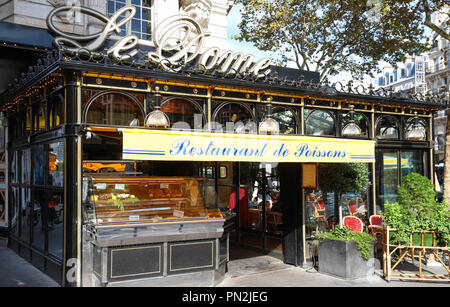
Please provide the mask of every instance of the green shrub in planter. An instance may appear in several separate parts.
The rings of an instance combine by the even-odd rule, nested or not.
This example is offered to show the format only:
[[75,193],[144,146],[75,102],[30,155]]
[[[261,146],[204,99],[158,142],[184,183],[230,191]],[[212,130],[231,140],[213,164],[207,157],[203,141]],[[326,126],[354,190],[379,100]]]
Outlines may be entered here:
[[375,241],[372,235],[365,233],[354,232],[350,231],[349,227],[344,227],[336,226],[333,232],[322,233],[317,235],[317,238],[320,240],[328,239],[346,241],[355,241],[362,258],[366,260],[370,260],[371,250],[373,247],[372,243]]
[[[432,183],[428,178],[416,173],[411,173],[403,179],[402,183],[398,188],[398,202],[385,204],[385,208],[382,214],[384,216],[383,223],[391,228],[397,230],[390,233],[390,244],[398,244],[409,245],[411,232],[413,233],[413,245],[421,245],[421,232],[425,235],[424,241],[424,245],[432,246],[432,234],[425,234],[428,231],[435,231],[436,235],[437,245],[442,246],[450,243],[450,205],[446,202],[439,203],[435,201],[435,192]],[[429,238],[431,236],[431,243]]]

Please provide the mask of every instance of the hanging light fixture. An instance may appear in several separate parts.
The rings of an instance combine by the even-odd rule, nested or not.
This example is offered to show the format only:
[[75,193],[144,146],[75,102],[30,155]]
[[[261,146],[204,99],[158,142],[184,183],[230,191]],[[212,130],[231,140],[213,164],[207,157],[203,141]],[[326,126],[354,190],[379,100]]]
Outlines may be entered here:
[[275,134],[279,134],[280,129],[279,127],[279,123],[275,120],[272,118],[271,109],[271,99],[270,96],[267,100],[267,115],[266,115],[264,120],[259,124],[259,133],[262,134],[271,134],[271,135]]
[[154,93],[155,101],[155,105],[154,110],[147,115],[144,121],[146,127],[159,128],[169,128],[170,126],[170,121],[168,117],[164,112],[160,110],[160,100],[159,87],[155,87],[155,95]]
[[413,127],[407,134],[407,139],[416,141],[425,140],[426,136],[425,132],[424,130],[419,128],[419,120],[417,112],[413,113],[415,114],[413,121]]
[[350,108],[349,113],[350,119],[348,124],[346,124],[342,130],[342,136],[347,137],[351,137],[360,136],[361,134],[361,130],[359,126],[355,123],[354,116],[354,107],[355,106],[351,105],[348,107]]

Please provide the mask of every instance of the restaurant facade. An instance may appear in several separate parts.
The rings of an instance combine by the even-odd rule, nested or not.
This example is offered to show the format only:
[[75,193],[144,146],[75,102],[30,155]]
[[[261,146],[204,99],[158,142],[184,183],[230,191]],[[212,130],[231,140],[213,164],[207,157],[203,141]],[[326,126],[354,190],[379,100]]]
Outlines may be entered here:
[[[396,200],[396,189],[403,177],[413,171],[434,179],[433,113],[446,105],[436,97],[403,94],[340,83],[332,84],[319,82],[317,73],[273,66],[270,59],[256,59],[250,54],[225,50],[206,44],[208,37],[198,20],[186,15],[175,15],[161,21],[154,31],[153,46],[143,46],[134,34],[111,40],[110,34],[136,16],[136,6],[123,6],[107,16],[87,7],[79,7],[80,13],[105,22],[104,29],[94,35],[69,35],[53,23],[54,18],[72,8],[63,6],[50,11],[47,23],[55,47],[37,51],[29,50],[31,63],[1,96],[1,109],[7,122],[7,232],[11,249],[64,286],[153,286],[216,285],[224,278],[233,245],[243,246],[278,257],[288,264],[304,267],[315,265],[314,234],[332,229],[344,215],[354,214],[364,220],[383,209],[384,203]],[[344,207],[336,210],[334,193],[321,192],[318,180],[321,165],[330,163],[364,163],[372,184],[362,191],[344,194]],[[351,212],[351,203],[357,203],[357,212]],[[325,205],[319,213],[318,204]]]

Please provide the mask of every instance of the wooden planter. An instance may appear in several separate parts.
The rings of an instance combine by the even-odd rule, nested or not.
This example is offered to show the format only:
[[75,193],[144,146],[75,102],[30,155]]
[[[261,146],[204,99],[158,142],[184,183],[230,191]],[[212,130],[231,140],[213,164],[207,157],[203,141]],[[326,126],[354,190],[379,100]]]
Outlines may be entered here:
[[[369,259],[368,261],[361,257],[360,252],[357,248],[357,245],[355,241],[345,241],[326,239],[319,242],[319,250],[318,254],[319,266],[319,272],[332,275],[346,279],[354,279],[367,277],[374,275],[374,262]],[[372,249],[371,258],[373,258],[373,247]]]
[[[432,231],[422,232],[411,232],[409,243],[408,245],[402,245],[392,239],[392,232],[396,232],[396,230],[386,227],[383,231],[383,273],[385,278],[389,281],[392,279],[415,280],[450,281],[450,269],[442,260],[438,253],[438,251],[449,254],[449,246],[436,246],[436,232]],[[443,266],[447,270],[448,274],[444,275],[440,274],[424,274],[422,267],[422,260],[425,256],[432,253],[435,257]],[[405,257],[411,257],[413,264],[416,257],[416,251],[418,258],[418,274],[400,273],[394,273],[395,268],[398,266]],[[392,263],[392,256],[397,252],[400,258],[394,263]]]

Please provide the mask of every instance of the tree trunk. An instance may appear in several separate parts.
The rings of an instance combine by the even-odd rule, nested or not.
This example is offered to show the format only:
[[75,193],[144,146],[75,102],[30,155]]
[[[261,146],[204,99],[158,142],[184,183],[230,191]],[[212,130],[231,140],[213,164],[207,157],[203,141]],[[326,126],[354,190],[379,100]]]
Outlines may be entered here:
[[334,222],[339,224],[341,226],[343,225],[342,220],[342,193],[338,192],[336,192],[334,193],[335,197],[334,216]]
[[445,138],[444,159],[444,169],[443,188],[443,199],[449,201],[450,201],[450,122],[449,118],[450,112],[448,112],[447,117],[446,137]]

